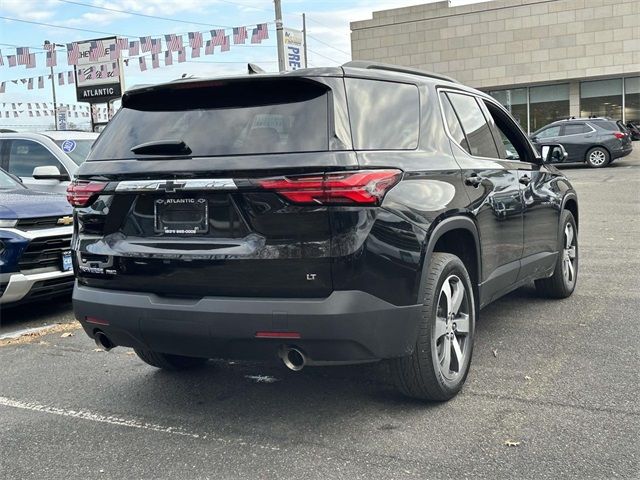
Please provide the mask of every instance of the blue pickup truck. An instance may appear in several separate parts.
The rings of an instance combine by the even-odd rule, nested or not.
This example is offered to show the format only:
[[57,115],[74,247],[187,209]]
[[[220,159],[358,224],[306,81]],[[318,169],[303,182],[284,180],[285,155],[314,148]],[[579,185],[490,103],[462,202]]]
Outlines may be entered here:
[[59,194],[37,192],[27,188],[15,177],[0,169],[0,307],[69,294],[73,287],[73,271],[70,247],[73,225],[72,210],[65,197]]

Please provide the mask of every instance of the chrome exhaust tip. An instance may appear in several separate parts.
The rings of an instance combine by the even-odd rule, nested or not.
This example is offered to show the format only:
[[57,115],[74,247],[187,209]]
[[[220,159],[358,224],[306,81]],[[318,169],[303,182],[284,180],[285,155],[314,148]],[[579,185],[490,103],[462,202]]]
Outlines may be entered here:
[[115,344],[101,331],[97,331],[94,335],[94,341],[98,347],[108,351],[114,348]]
[[302,351],[297,348],[293,347],[286,347],[281,354],[282,361],[286,367],[293,371],[299,371],[303,369],[307,362],[306,355]]

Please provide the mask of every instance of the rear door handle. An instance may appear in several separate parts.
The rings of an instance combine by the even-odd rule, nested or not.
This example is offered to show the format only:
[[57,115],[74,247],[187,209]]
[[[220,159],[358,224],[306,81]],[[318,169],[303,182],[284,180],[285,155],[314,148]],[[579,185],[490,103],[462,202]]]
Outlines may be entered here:
[[478,174],[474,173],[465,177],[465,182],[466,184],[471,186],[478,187],[481,183],[483,179]]
[[524,175],[519,178],[519,182],[524,185],[529,185],[530,181],[531,183],[531,179],[529,176],[525,175]]

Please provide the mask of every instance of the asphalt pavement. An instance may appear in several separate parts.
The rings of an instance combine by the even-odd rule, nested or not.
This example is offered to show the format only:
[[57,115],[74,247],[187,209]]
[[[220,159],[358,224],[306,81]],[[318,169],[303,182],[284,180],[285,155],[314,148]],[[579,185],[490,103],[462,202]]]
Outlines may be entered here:
[[[481,311],[471,372],[461,394],[446,404],[425,404],[403,398],[388,382],[384,365],[306,369],[294,374],[278,364],[212,362],[199,372],[166,373],[145,365],[128,349],[118,348],[108,353],[100,350],[72,324],[14,339],[0,339],[0,478],[65,478],[224,479],[228,478],[381,479],[409,478],[434,479],[583,479],[640,478],[640,145],[637,141],[635,153],[605,169],[565,168],[579,194],[580,206],[580,270],[577,290],[571,298],[557,302],[538,298],[532,286],[514,292]],[[23,329],[73,320],[69,303],[53,302],[1,312],[0,336]]]

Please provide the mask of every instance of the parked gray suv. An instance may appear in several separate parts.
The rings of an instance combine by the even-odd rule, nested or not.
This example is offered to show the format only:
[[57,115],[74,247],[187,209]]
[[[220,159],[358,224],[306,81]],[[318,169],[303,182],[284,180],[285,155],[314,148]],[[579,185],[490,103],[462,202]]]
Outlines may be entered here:
[[530,137],[535,146],[539,149],[541,144],[560,143],[565,147],[568,156],[564,163],[585,163],[591,167],[597,168],[604,167],[616,159],[630,154],[633,149],[631,137],[628,132],[621,132],[615,121],[602,117],[595,118],[573,118],[554,122],[533,133]]

